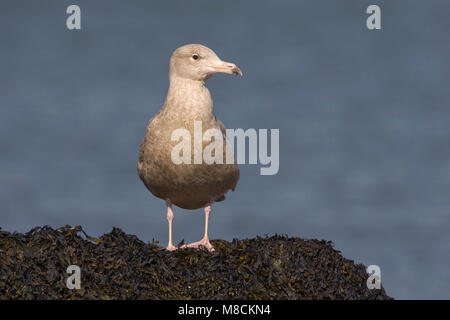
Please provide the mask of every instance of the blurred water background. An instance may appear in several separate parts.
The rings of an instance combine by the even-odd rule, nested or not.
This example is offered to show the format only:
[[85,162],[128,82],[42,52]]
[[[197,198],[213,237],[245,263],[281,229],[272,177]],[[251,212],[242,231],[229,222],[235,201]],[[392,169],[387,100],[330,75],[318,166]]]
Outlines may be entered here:
[[[174,48],[187,43],[202,43],[213,49],[222,59],[237,63],[244,71],[244,78],[218,75],[208,81],[214,99],[216,115],[230,128],[280,128],[280,172],[274,176],[259,176],[259,166],[241,166],[241,178],[236,192],[227,195],[227,200],[214,206],[210,226],[210,237],[228,240],[277,233],[300,237],[332,240],[345,257],[367,265],[380,265],[382,282],[388,294],[396,298],[450,298],[450,148],[449,103],[450,63],[450,2],[444,0],[422,1],[334,1],[330,0],[288,1],[98,1],[76,0],[82,11],[82,31],[66,30],[66,8],[73,2],[53,0],[24,1],[0,0],[0,226],[3,230],[25,232],[37,225],[81,225],[90,235],[99,236],[116,226],[147,241],[157,238],[165,247],[167,240],[167,224],[164,202],[152,196],[137,177],[136,168],[139,147],[148,119],[156,113],[164,101],[168,85],[168,59]],[[197,241],[204,231],[202,210],[188,211],[175,208],[174,241]],[[382,7],[382,31],[369,31],[366,27],[366,7],[376,3]]]

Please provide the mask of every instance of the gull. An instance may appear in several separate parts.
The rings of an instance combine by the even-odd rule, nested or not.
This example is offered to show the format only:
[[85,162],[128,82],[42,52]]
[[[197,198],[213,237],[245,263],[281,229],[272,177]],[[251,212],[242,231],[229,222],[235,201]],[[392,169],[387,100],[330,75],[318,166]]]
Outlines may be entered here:
[[[222,142],[226,143],[226,129],[222,122],[215,117],[211,95],[205,83],[213,74],[220,73],[242,75],[241,69],[233,63],[222,61],[211,49],[199,44],[189,44],[178,48],[174,51],[170,59],[169,78],[170,84],[165,102],[157,114],[149,120],[143,140],[141,144],[137,168],[140,179],[152,194],[166,201],[169,230],[169,239],[166,249],[171,251],[177,249],[172,243],[172,227],[174,216],[172,205],[191,210],[203,208],[205,217],[204,237],[200,240],[183,246],[195,248],[204,247],[210,251],[214,251],[208,236],[208,226],[212,203],[225,200],[225,194],[230,190],[234,191],[239,179],[239,171],[236,161],[208,164],[203,161],[195,163],[195,149],[193,140],[191,145],[194,150],[191,154],[192,161],[188,163],[175,164],[171,156],[174,148],[178,141],[174,141],[172,135],[175,130],[182,129],[194,136],[194,123],[200,121],[204,132],[209,129],[216,129],[221,135]],[[224,159],[227,155],[228,148],[224,148]],[[207,142],[203,141],[202,146]]]

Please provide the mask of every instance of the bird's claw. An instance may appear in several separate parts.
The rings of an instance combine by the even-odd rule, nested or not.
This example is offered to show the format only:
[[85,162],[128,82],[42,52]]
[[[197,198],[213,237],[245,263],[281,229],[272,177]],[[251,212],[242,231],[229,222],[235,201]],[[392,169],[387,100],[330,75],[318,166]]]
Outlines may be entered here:
[[215,250],[209,240],[210,239],[204,238],[202,240],[185,245],[181,246],[181,248],[195,248],[204,247],[210,252],[214,252]]
[[173,251],[177,249],[174,245],[168,245],[166,248],[166,250],[171,251]]

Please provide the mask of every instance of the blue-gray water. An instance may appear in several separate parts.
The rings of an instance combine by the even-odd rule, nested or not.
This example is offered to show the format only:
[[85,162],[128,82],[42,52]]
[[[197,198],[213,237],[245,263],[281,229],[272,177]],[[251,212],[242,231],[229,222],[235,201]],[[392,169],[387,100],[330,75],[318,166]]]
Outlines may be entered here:
[[[450,62],[450,2],[446,1],[241,1],[76,1],[82,12],[82,31],[68,31],[65,24],[68,1],[10,1],[0,0],[0,225],[4,230],[24,232],[37,225],[82,225],[89,234],[99,236],[116,226],[149,242],[154,238],[167,245],[167,229],[164,202],[152,196],[141,183],[136,172],[138,150],[148,119],[157,112],[164,100],[167,89],[168,58],[175,48],[186,43],[202,43],[213,49],[222,59],[237,63],[244,71],[244,78],[218,75],[207,82],[215,102],[215,113],[230,128],[280,128],[280,172],[274,176],[259,176],[259,166],[241,166],[241,178],[236,192],[229,194],[226,201],[214,206],[210,226],[210,237],[228,239],[278,233],[301,237],[332,240],[344,256],[367,265],[380,265],[383,285],[394,298],[450,298],[450,147],[449,104]],[[174,242],[199,240],[203,231],[203,213],[175,208]],[[382,31],[369,31],[365,25],[367,5],[377,3],[382,8]]]

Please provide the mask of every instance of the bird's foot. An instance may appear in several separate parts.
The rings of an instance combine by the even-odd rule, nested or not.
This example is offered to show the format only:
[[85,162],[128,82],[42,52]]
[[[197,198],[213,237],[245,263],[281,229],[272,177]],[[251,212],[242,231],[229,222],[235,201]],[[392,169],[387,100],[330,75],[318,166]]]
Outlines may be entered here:
[[184,245],[180,248],[198,248],[201,246],[205,247],[208,251],[213,252],[215,251],[208,238],[203,238],[199,241]]
[[173,251],[177,249],[174,245],[170,244],[166,247],[166,250],[171,251]]

